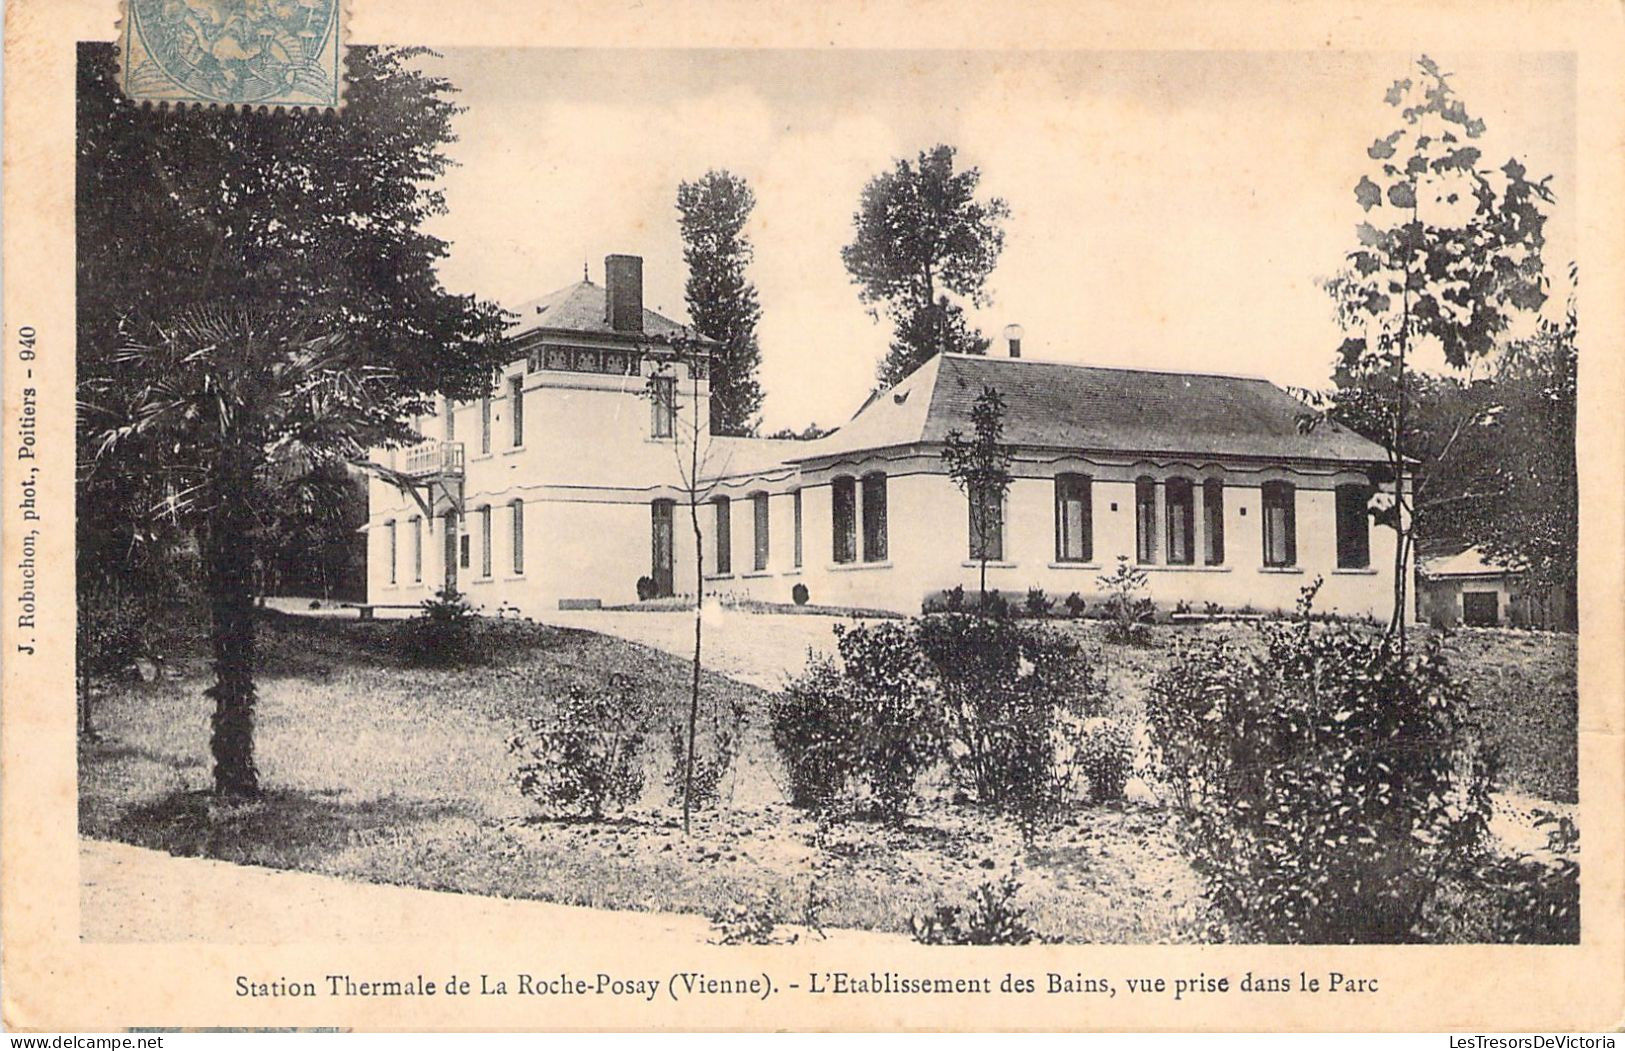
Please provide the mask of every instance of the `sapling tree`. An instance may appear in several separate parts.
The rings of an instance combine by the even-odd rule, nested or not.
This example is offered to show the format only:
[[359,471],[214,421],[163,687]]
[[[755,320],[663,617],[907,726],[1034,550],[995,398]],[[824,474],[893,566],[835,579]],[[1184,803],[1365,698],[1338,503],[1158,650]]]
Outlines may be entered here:
[[987,565],[990,559],[1002,558],[1003,504],[1012,480],[1010,469],[1014,453],[1001,442],[1006,405],[1003,398],[994,387],[985,386],[971,410],[972,435],[968,439],[956,428],[950,431],[941,455],[956,486],[968,496],[972,553],[980,564],[980,609],[985,612],[988,604]]
[[1462,371],[1496,351],[1515,313],[1539,310],[1547,295],[1541,252],[1544,243],[1542,203],[1554,200],[1547,179],[1534,180],[1516,158],[1493,170],[1484,167],[1477,141],[1485,131],[1483,119],[1472,117],[1437,64],[1425,55],[1417,60],[1417,76],[1394,81],[1384,100],[1400,112],[1400,126],[1373,141],[1366,151],[1372,165],[1352,190],[1366,217],[1356,228],[1358,246],[1347,254],[1345,268],[1326,284],[1348,336],[1339,348],[1339,384],[1355,385],[1375,374],[1392,375],[1392,401],[1380,413],[1393,496],[1385,521],[1396,530],[1393,612],[1388,631],[1403,652],[1408,567],[1412,553],[1413,498],[1405,483],[1415,452],[1408,444],[1409,371],[1423,347],[1436,348],[1450,367]]
[[[709,500],[716,487],[716,478],[725,470],[727,462],[715,463],[721,451],[700,415],[700,385],[710,361],[707,345],[687,332],[668,338],[673,355],[658,362],[647,379],[646,392],[656,412],[668,412],[677,474],[677,488],[682,492],[689,514],[694,550],[695,585],[694,602],[694,640],[689,711],[687,715],[682,779],[683,823],[685,835],[690,831],[694,794],[695,743],[699,712],[702,662],[705,562],[700,507]],[[691,393],[686,406],[674,393],[677,363],[686,363]]]

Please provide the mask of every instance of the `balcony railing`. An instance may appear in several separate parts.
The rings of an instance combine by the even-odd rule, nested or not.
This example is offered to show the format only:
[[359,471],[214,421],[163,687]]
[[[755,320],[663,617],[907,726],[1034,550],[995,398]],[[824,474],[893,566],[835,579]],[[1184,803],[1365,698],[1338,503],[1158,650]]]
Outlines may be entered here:
[[439,478],[461,478],[464,472],[464,445],[460,442],[427,441],[405,449],[402,454],[402,473],[417,479]]

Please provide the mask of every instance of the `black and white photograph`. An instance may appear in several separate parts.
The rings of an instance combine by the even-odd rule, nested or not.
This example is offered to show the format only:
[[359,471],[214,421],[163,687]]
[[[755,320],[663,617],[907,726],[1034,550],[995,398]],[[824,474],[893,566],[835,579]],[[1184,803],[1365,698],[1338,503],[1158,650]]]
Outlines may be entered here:
[[[574,992],[613,1027],[666,1028],[659,1005],[704,992],[803,1014],[802,1027],[1020,1027],[1022,992],[1058,1027],[1090,1027],[1084,1007],[1267,1012],[1270,998],[1322,994],[1348,1006],[1399,994],[1389,973],[1273,963],[1267,948],[1414,946],[1408,969],[1449,947],[1596,945],[1617,937],[1615,905],[1593,916],[1596,887],[1619,888],[1616,810],[1582,809],[1583,728],[1617,727],[1617,706],[1584,717],[1581,691],[1619,685],[1581,667],[1582,633],[1617,623],[1611,575],[1588,604],[1580,538],[1587,457],[1613,448],[1619,420],[1583,420],[1594,372],[1580,58],[1576,51],[1492,48],[1441,35],[1408,47],[1229,48],[1006,45],[725,46],[573,44],[533,30],[497,47],[366,31],[332,0],[168,0],[72,44],[71,332],[7,326],[12,344],[51,343],[71,387],[46,392],[62,458],[72,415],[72,501],[51,522],[72,550],[72,634],[48,660],[72,678],[75,861],[62,871],[85,951],[335,944],[497,942],[562,947],[526,970],[400,954],[370,975],[327,964],[236,965],[200,980],[249,1010],[361,1001],[358,1028],[388,1028],[392,997],[415,1012],[452,970],[509,1013]],[[7,544],[31,604],[49,576],[66,603],[69,567]],[[29,501],[44,479],[27,435],[6,466]],[[1202,947],[1175,969],[1097,952]],[[960,949],[1023,949],[1025,972]],[[646,966],[588,965],[595,944]],[[938,1022],[883,1018],[956,1002]],[[783,1028],[757,1013],[716,1025]]]

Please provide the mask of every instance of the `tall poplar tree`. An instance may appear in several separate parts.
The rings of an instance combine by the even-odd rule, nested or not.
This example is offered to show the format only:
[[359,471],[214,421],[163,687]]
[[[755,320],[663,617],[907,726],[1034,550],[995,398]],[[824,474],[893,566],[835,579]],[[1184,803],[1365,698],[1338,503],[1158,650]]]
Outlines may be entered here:
[[755,329],[761,315],[757,291],[745,275],[754,251],[744,230],[755,204],[754,194],[744,179],[725,170],[710,170],[693,182],[681,182],[676,199],[688,277],[685,288],[687,306],[696,331],[718,344],[713,351],[710,384],[710,431],[722,435],[751,435],[757,430],[763,393],[756,374],[762,360]]

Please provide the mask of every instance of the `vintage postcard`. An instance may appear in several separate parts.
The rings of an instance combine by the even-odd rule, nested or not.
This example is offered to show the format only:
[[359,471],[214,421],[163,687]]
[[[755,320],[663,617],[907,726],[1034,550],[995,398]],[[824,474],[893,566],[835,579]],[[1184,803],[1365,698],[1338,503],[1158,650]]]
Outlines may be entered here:
[[579,5],[411,0],[11,0],[6,21],[3,665],[4,1025],[22,1031],[236,1026],[357,1029],[1395,1030],[1616,1032],[1625,1021],[1624,743],[1625,15],[1617,4],[738,4]]

